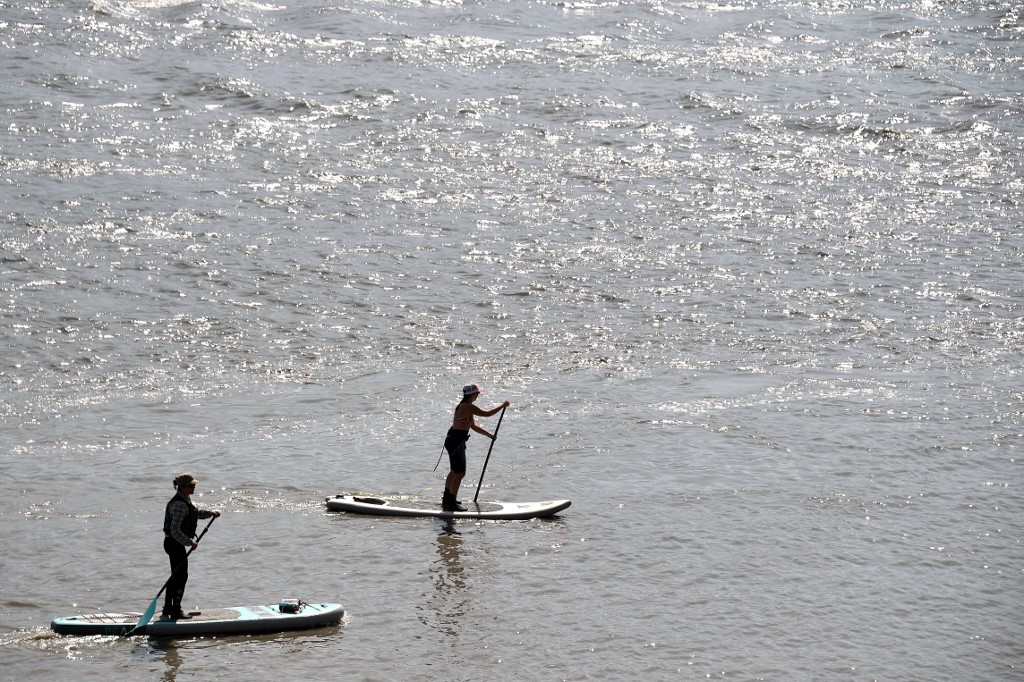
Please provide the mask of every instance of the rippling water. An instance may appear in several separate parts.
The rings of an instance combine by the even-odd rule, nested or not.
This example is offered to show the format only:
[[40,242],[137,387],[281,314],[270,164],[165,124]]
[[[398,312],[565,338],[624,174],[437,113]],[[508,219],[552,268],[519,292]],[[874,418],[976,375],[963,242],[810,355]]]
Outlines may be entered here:
[[[167,0],[76,3],[1,3],[0,282],[3,595],[0,600],[1,679],[254,679],[274,673],[368,679],[1018,679],[1024,666],[1020,449],[1024,432],[1022,285],[1022,34],[1019,2],[610,2],[178,2]],[[340,628],[271,637],[159,642],[53,637],[50,619],[78,612],[145,609],[165,577],[158,532],[172,476],[183,469],[198,474],[203,504],[226,512],[195,555],[187,600],[214,607],[291,597],[344,603],[349,613]],[[431,472],[461,384],[483,383],[483,404],[511,400],[480,494],[492,500],[571,498],[574,505],[555,521],[476,525],[327,515],[321,498],[344,491],[440,495],[444,465]],[[475,489],[487,443],[474,437],[464,492]]]

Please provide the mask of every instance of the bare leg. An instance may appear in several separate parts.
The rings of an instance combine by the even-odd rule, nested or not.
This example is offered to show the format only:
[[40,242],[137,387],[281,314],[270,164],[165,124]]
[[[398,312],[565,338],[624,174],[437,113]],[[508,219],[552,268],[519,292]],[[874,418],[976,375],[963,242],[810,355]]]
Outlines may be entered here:
[[465,472],[458,472],[450,471],[447,476],[445,486],[452,496],[457,499],[458,492],[462,481],[465,475]]

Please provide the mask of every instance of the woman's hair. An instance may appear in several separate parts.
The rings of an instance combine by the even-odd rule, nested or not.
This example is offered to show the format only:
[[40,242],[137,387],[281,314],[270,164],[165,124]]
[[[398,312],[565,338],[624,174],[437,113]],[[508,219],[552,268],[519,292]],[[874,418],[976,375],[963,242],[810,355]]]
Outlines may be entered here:
[[467,402],[470,402],[470,398],[471,398],[476,394],[466,394],[468,395],[464,395],[462,399],[458,405],[456,406],[455,410],[457,413],[457,411],[461,405]]

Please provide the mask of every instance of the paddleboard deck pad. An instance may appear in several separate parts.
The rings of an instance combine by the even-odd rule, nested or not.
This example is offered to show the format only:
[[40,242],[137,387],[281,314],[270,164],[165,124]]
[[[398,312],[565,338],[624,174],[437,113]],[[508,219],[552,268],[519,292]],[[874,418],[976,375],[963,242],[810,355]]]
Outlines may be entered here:
[[385,497],[340,494],[325,499],[327,510],[379,516],[428,517],[463,519],[519,520],[550,517],[569,507],[572,501],[564,500],[533,502],[481,502],[463,501],[462,504],[468,511],[442,511],[439,500],[425,500],[421,498]]
[[[203,610],[188,619],[176,620],[154,619],[134,634],[169,638],[217,635],[239,635],[269,633],[313,628],[336,624],[342,620],[345,611],[342,605],[333,603],[315,604],[301,602],[295,612],[282,611],[282,604],[222,608]],[[123,635],[133,630],[141,618],[143,613],[101,613],[58,618],[52,621],[51,628],[56,633],[70,635]]]

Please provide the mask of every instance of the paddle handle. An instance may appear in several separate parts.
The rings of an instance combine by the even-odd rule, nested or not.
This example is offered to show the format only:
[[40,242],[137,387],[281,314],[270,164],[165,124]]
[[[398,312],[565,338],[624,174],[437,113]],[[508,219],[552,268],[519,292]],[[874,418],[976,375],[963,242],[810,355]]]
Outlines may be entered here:
[[500,428],[507,405],[502,408],[502,411],[494,432],[494,437],[491,442],[484,465],[482,469],[476,492],[472,501],[476,504],[482,482],[489,460],[490,456]]

